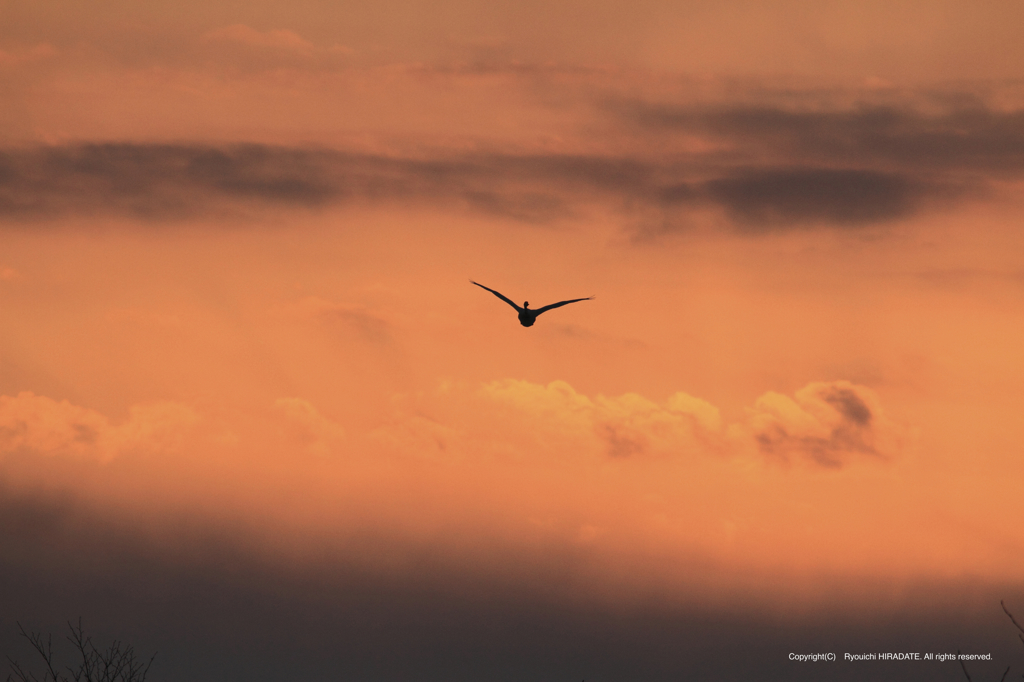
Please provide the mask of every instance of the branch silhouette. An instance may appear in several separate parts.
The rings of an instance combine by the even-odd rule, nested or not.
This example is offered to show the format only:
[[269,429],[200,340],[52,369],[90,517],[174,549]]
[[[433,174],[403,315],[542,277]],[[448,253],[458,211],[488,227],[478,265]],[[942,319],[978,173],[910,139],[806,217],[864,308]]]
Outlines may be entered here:
[[31,670],[22,668],[20,664],[8,655],[7,659],[12,673],[8,675],[7,682],[144,682],[156,655],[151,656],[147,661],[137,656],[133,647],[116,639],[105,649],[97,648],[86,634],[79,618],[78,625],[68,622],[70,633],[66,639],[73,644],[77,662],[76,666],[65,666],[68,674],[64,673],[55,662],[52,639],[52,635],[48,635],[44,641],[42,633],[26,631],[22,624],[18,623],[19,634],[27,640],[43,661],[45,667],[40,678]]
[[[1024,628],[1016,620],[1013,615],[1006,606],[1004,600],[1000,599],[1000,604],[1004,612],[1009,618],[1018,631],[1018,636],[1021,640],[1024,644]],[[963,660],[959,660],[960,650],[957,651],[958,659],[965,676],[969,682],[972,682],[972,679],[968,672],[965,664]],[[1000,679],[1000,682],[1005,682],[1007,676],[1012,666],[1008,666]]]

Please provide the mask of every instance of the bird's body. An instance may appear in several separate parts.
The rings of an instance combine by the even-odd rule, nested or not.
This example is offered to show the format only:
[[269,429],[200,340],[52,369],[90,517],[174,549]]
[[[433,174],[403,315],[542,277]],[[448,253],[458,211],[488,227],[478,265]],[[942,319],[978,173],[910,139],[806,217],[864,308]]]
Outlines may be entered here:
[[533,325],[536,320],[538,313],[531,311],[524,307],[518,314],[518,318],[522,326],[529,327]]
[[528,300],[521,307],[505,296],[498,292],[474,281],[470,280],[470,282],[490,292],[513,307],[518,313],[518,318],[521,325],[525,327],[531,327],[535,322],[537,317],[543,312],[572,303],[592,299],[591,297],[567,300],[552,304],[536,309],[530,309]]

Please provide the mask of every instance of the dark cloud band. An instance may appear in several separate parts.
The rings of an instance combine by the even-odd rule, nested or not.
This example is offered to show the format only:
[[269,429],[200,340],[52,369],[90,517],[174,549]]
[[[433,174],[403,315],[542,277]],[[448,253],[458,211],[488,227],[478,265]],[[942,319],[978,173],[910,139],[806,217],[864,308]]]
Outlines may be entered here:
[[[825,163],[786,153],[758,162],[713,154],[678,158],[566,155],[462,154],[412,158],[350,153],[322,148],[291,148],[249,144],[229,146],[111,143],[0,150],[0,220],[10,223],[81,215],[125,215],[148,221],[184,220],[198,216],[265,207],[317,209],[333,205],[430,205],[460,208],[532,223],[545,223],[581,214],[588,205],[603,204],[626,216],[655,212],[670,217],[694,208],[720,209],[744,230],[773,230],[799,225],[830,225],[849,228],[906,218],[933,202],[954,200],[984,187],[984,176],[888,167],[857,155]],[[661,220],[666,230],[681,221]]]
[[977,172],[989,175],[1019,177],[1024,170],[1024,110],[993,110],[972,97],[963,99],[934,113],[926,113],[907,106],[864,105],[842,110],[801,109],[761,106],[702,107],[678,106],[637,101],[613,103],[609,109],[631,126],[662,136],[677,134],[699,135],[729,145],[742,145],[744,156],[765,155],[777,162],[841,164],[850,167],[961,174]]

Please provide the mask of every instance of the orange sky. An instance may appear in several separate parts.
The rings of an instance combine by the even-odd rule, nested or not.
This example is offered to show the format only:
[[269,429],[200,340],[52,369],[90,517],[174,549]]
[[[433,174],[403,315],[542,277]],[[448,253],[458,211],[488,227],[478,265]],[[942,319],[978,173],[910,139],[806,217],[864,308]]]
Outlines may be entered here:
[[[296,4],[180,3],[5,3],[0,10],[0,479],[11,500],[69,495],[110,523],[130,526],[168,553],[197,551],[172,527],[187,515],[212,528],[236,528],[240,545],[289,571],[335,555],[375,571],[407,576],[421,551],[436,552],[451,573],[543,587],[553,573],[573,598],[616,604],[652,598],[715,609],[753,602],[781,612],[831,604],[884,609],[892,592],[914,584],[968,579],[995,586],[1019,582],[1024,536],[1019,517],[1024,263],[1020,192],[1024,154],[1019,3],[688,3],[392,3],[364,6],[310,2]],[[537,306],[566,298],[597,297],[550,313],[525,330],[507,305],[469,283],[470,278]]]

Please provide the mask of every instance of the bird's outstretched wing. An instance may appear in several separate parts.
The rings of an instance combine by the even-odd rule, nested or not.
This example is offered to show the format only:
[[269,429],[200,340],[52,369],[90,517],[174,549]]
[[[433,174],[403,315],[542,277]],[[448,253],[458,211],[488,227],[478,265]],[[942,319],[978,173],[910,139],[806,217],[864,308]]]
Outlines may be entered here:
[[[474,284],[490,292],[499,298],[507,303],[521,313],[523,309],[508,298],[500,293],[496,291],[478,283],[472,280],[469,281]],[[561,305],[560,303],[555,305]]]
[[571,303],[588,300],[592,300],[594,297],[587,297],[585,298],[575,299],[563,301],[551,304],[535,310],[534,312],[538,315],[546,311],[566,305]]

